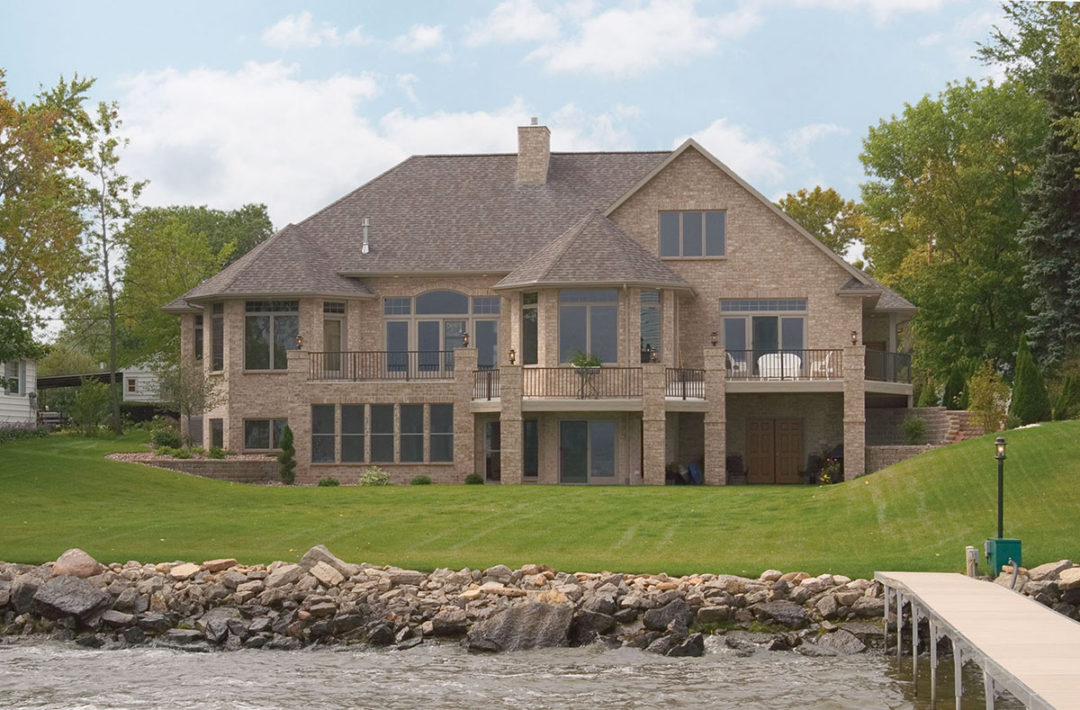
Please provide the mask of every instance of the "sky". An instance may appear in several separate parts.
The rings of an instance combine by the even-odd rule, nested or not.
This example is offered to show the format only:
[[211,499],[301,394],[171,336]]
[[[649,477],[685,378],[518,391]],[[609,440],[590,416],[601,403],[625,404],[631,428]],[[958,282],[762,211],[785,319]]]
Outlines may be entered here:
[[206,2],[0,0],[0,58],[9,94],[21,101],[75,73],[96,78],[92,100],[118,102],[128,143],[120,169],[133,178],[149,180],[141,205],[191,204],[229,210],[251,202],[266,204],[277,229],[307,216],[413,154],[515,152],[517,127],[535,116],[549,128],[554,151],[671,149],[691,136],[771,199],[820,184],[855,200],[865,176],[858,156],[868,127],[964,77],[1001,79],[995,70],[972,58],[977,46],[1004,17],[998,3],[981,0],[760,0],[756,2],[694,2],[690,0],[541,1],[523,0],[296,2],[241,0]]

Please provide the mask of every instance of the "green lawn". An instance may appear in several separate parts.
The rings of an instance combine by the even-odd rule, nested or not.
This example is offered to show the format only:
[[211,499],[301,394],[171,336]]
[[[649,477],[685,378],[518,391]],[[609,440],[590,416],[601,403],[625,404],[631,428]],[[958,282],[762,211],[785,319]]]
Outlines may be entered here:
[[[33,563],[54,559],[68,547],[81,547],[101,561],[200,560],[232,556],[249,563],[297,559],[311,546],[322,542],[343,559],[424,569],[536,562],[564,570],[610,570],[632,572],[721,572],[756,575],[766,568],[867,576],[877,569],[962,570],[964,545],[980,545],[996,528],[996,467],[991,436],[946,447],[856,481],[827,487],[675,487],[423,486],[313,488],[253,487],[207,480],[156,469],[104,460],[105,452],[142,449],[135,434],[116,441],[57,436],[0,445],[0,560]],[[1080,557],[1080,422],[1067,422],[1008,432],[1004,534],[1022,538],[1026,563]]]

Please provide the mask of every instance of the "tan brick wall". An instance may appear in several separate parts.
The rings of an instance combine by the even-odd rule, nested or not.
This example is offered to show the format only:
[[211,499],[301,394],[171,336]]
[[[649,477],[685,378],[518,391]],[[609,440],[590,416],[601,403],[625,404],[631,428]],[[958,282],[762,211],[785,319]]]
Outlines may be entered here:
[[727,416],[726,439],[729,454],[742,456],[744,468],[747,464],[747,422],[751,419],[798,419],[802,421],[803,441],[803,466],[809,456],[821,454],[823,449],[833,447],[843,442],[843,396],[838,393],[761,394],[740,394],[727,394]]
[[542,185],[546,183],[550,158],[550,130],[545,126],[520,126],[518,130],[517,182],[522,185]]

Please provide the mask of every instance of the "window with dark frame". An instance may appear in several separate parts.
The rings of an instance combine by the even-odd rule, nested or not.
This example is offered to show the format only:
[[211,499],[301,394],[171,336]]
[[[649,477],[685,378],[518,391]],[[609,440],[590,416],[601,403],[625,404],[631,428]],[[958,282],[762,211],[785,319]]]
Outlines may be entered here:
[[523,422],[523,477],[533,479],[538,478],[539,460],[538,454],[539,450],[539,433],[538,420],[534,419],[525,419]]
[[194,358],[197,360],[203,360],[203,347],[204,327],[202,314],[194,316],[193,341],[193,348]]
[[219,418],[213,418],[209,420],[211,446],[219,449],[224,447],[223,436],[223,420]]
[[424,404],[401,404],[400,409],[400,461],[414,463],[424,461]]
[[564,363],[568,362],[578,353],[597,356],[603,363],[617,363],[618,292],[614,289],[564,289],[559,291],[559,360]]
[[222,371],[224,368],[224,303],[213,303],[211,309],[211,371]]
[[244,370],[287,370],[287,351],[296,349],[299,330],[299,301],[275,300],[271,301],[245,301],[245,331]]
[[724,257],[726,247],[726,212],[719,210],[707,211],[664,211],[659,213],[659,253],[661,257],[697,258],[702,257]]
[[365,435],[365,405],[341,405],[341,463],[356,463],[365,461],[364,441]]
[[394,412],[395,406],[391,404],[374,404],[370,406],[371,426],[370,438],[371,442],[371,462],[375,463],[382,462],[394,462],[394,441],[395,435]]
[[429,409],[429,461],[434,462],[450,462],[454,461],[453,404],[430,404]]
[[526,365],[534,365],[538,363],[538,293],[534,292],[522,293],[522,341],[521,364]]
[[287,419],[283,418],[275,419],[249,419],[244,421],[244,450],[275,450],[280,449],[281,436],[287,423]]
[[659,290],[641,290],[640,295],[640,335],[641,363],[659,362],[661,358],[661,325],[660,294]]
[[311,463],[335,463],[335,405],[324,405],[311,405]]

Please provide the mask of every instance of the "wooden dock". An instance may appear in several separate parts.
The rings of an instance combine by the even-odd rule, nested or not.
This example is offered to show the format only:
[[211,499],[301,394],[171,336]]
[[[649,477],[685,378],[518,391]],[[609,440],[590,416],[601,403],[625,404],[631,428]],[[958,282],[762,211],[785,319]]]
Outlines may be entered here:
[[[936,641],[944,636],[950,638],[954,651],[956,708],[960,707],[962,691],[959,671],[965,661],[974,661],[982,668],[988,708],[992,708],[995,694],[1003,688],[1029,708],[1080,709],[1080,624],[1026,597],[998,584],[977,580],[958,574],[902,572],[875,572],[875,579],[885,585],[886,617],[910,603],[910,632],[912,648],[917,649],[919,619],[928,619],[931,637],[931,702],[936,703]],[[897,622],[897,656],[903,641],[903,625]],[[913,652],[913,670],[917,655]]]

